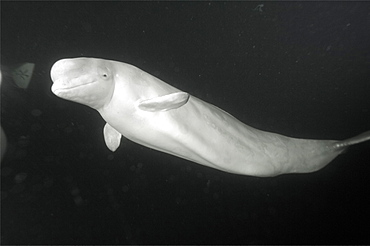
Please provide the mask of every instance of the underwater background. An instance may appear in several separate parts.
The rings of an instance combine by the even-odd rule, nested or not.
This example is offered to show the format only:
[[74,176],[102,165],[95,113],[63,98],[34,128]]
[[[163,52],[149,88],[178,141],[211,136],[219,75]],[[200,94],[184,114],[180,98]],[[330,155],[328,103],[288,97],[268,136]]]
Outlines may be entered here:
[[[370,210],[368,204],[370,181],[370,143],[355,145],[322,170],[311,174],[284,175],[272,178],[260,178],[224,173],[123,140],[115,153],[110,152],[104,142],[102,131],[105,123],[96,110],[58,98],[51,91],[50,67],[59,59],[74,57],[94,57],[120,61],[134,65],[176,87],[225,110],[243,122],[258,129],[300,138],[325,139],[345,139],[370,129],[370,3],[366,2],[74,2],[31,2],[1,1],[1,62],[3,77],[1,92],[1,123],[8,140],[7,151],[1,163],[1,244],[365,244],[369,243]],[[23,89],[16,86],[9,75],[12,67],[25,62],[34,63],[35,67],[28,88]]]

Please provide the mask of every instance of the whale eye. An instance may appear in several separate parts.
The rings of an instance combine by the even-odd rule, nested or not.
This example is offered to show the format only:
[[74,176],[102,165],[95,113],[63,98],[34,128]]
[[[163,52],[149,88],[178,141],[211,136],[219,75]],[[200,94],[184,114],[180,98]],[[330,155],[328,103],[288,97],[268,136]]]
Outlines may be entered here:
[[100,67],[99,69],[98,67],[98,74],[104,79],[108,79],[110,76],[110,72],[108,68],[104,67]]

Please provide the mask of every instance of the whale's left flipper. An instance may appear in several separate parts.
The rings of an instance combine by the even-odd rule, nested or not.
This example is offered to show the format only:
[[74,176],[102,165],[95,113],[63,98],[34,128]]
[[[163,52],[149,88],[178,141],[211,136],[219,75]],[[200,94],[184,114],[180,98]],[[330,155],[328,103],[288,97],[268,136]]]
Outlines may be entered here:
[[190,94],[183,92],[175,92],[177,93],[173,93],[158,97],[142,101],[138,103],[138,107],[142,110],[152,112],[156,112],[165,111],[178,108],[184,105],[188,102]]

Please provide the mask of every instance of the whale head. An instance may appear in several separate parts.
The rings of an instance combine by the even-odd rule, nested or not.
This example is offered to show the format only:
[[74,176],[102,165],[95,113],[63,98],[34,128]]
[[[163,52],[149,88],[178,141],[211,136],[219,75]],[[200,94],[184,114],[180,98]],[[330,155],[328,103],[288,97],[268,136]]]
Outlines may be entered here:
[[54,94],[59,97],[68,100],[86,105],[95,109],[100,109],[109,103],[113,94],[115,85],[114,76],[114,69],[110,62],[102,59],[88,58],[72,58],[70,59],[63,59],[55,62],[51,69],[50,73],[53,84],[51,89]]

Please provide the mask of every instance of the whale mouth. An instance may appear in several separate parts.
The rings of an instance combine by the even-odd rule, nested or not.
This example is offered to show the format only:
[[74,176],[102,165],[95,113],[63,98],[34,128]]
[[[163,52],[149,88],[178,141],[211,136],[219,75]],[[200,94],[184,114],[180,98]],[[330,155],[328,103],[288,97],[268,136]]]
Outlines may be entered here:
[[51,89],[54,94],[56,94],[60,92],[71,91],[69,90],[74,90],[81,87],[88,86],[97,82],[98,81],[93,81],[91,82],[85,83],[83,84],[75,85],[67,87],[64,87],[58,86],[58,83],[55,83],[53,84]]

